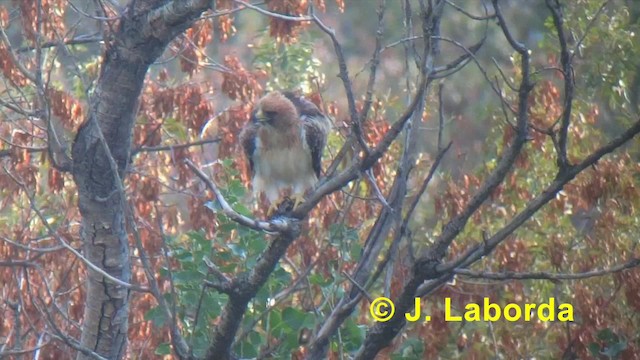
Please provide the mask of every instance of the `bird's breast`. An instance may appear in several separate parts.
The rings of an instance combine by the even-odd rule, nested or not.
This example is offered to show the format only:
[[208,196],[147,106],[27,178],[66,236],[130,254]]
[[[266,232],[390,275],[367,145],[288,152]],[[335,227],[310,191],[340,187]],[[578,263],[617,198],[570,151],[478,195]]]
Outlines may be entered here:
[[295,129],[285,132],[279,132],[269,128],[262,128],[259,132],[256,141],[256,152],[254,155],[254,161],[256,168],[256,175],[273,182],[274,181],[280,185],[277,186],[294,185],[300,182],[307,184],[312,184],[317,180],[313,171],[311,155],[309,148],[304,140],[305,134],[303,128]]
[[266,149],[260,153],[259,167],[258,171],[264,176],[281,182],[290,183],[310,173],[313,173],[311,166],[311,156],[309,151],[300,146],[288,148],[290,147]]

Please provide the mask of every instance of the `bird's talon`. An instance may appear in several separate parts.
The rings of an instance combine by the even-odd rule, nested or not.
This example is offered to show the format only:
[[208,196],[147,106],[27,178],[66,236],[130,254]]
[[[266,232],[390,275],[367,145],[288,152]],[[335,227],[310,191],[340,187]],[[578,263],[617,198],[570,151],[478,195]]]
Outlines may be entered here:
[[300,204],[304,202],[305,199],[303,195],[295,195],[293,199],[294,204],[293,205],[293,209],[296,209]]
[[276,202],[272,202],[274,203],[271,203],[267,211],[267,216],[271,216],[276,214],[278,210],[278,203]]

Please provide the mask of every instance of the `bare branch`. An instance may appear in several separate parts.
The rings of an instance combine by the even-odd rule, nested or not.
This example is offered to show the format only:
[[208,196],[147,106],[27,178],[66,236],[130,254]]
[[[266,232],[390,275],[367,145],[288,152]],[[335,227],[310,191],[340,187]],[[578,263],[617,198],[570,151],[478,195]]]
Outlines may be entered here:
[[214,182],[205,174],[194,165],[188,158],[185,163],[206,185],[214,194],[218,202],[222,208],[223,213],[232,220],[242,225],[258,231],[265,231],[273,233],[286,232],[290,231],[290,221],[283,221],[277,218],[268,222],[264,221],[255,220],[240,214],[233,209],[226,200]]
[[[437,144],[437,148],[440,152],[443,148],[443,144],[444,118],[445,118],[444,111],[444,104],[442,94],[444,86],[443,84],[439,84],[438,91],[438,119],[439,123],[438,130]],[[452,144],[450,143],[447,148]]]
[[371,277],[370,281],[371,285],[378,277],[387,265],[393,255],[393,250],[397,251],[397,249],[392,249],[396,243],[398,243],[404,237],[409,236],[409,222],[421,198],[431,181],[435,172],[439,167],[443,158],[452,144],[451,141],[446,147],[440,150],[431,166],[428,174],[422,184],[418,192],[409,206],[407,212],[404,216],[399,229],[396,233],[391,245],[387,251],[384,258],[378,265],[377,269]]
[[25,355],[36,352],[49,344],[48,342],[43,342],[45,343],[40,344],[37,346],[31,348],[18,350],[4,350],[0,351],[0,357],[4,358],[5,357],[9,357],[19,355]]
[[112,22],[118,20],[122,16],[111,17],[101,16],[97,16],[89,14],[79,8],[71,1],[69,1],[69,6],[77,13],[87,18],[95,20],[102,22]]
[[[495,18],[497,16],[494,14],[490,15],[480,16],[473,15],[454,3],[448,0],[445,0],[447,4],[455,9],[459,12],[470,18],[470,19],[482,21],[485,20],[490,20]],[[485,9],[485,14],[487,11],[486,6],[484,2],[482,2],[482,4]]]
[[[23,148],[21,149],[25,150],[30,153],[38,153],[47,151],[47,148],[44,147],[40,148],[28,147],[30,148]],[[12,151],[11,149],[8,149],[4,150],[0,150],[0,158],[4,157],[8,157],[12,155]]]
[[[486,70],[475,56],[475,52],[478,50],[482,43],[475,44],[473,48],[468,48],[458,42],[454,40],[443,37],[435,37],[435,39],[443,41],[448,42],[462,49],[466,54],[470,60],[474,62],[483,76],[494,92],[498,97],[502,104],[508,108],[511,112],[516,113],[516,110],[513,109],[498,86],[492,82]],[[458,60],[462,61],[466,61],[466,59],[463,59],[464,55]],[[438,75],[441,77],[448,76],[449,74],[445,75]],[[452,64],[456,64],[455,60]]]
[[605,0],[602,4],[598,9],[589,22],[585,28],[584,32],[580,38],[576,43],[573,51],[571,51],[569,63],[572,63],[575,55],[581,53],[580,48],[583,42],[588,34],[595,24],[601,14],[602,14],[606,7],[612,0]]
[[132,151],[131,156],[133,157],[139,153],[146,152],[151,152],[172,151],[191,147],[204,145],[209,144],[218,143],[222,140],[219,138],[212,139],[207,139],[186,143],[170,145],[150,146],[142,146],[137,148]]
[[4,107],[10,110],[22,115],[26,117],[35,117],[36,113],[32,111],[27,110],[21,107],[17,104],[0,99],[0,106]]
[[33,267],[37,266],[33,261],[33,259],[23,260],[10,260],[12,259],[5,261],[0,261],[0,267]]
[[344,270],[342,273],[343,277],[344,276],[350,281],[355,288],[359,290],[362,295],[369,301],[373,301],[373,297],[368,293],[364,287],[360,284],[346,272]]
[[451,277],[450,273],[456,268],[465,268],[488,254],[547,203],[555,198],[557,193],[568,183],[574,179],[578,174],[596,163],[604,156],[612,152],[617,149],[640,133],[640,119],[620,135],[595,151],[581,162],[565,170],[559,169],[555,180],[550,184],[538,195],[526,205],[526,207],[515,216],[510,222],[488,239],[485,239],[482,244],[471,248],[456,259],[447,263],[437,265],[436,272],[442,275],[437,279],[420,287],[416,293],[421,296],[436,288],[440,284],[445,282]]
[[[103,38],[101,36],[95,35],[81,35],[74,38],[66,39],[58,41],[51,41],[42,43],[40,46],[41,49],[45,49],[55,47],[63,46],[78,45],[94,43],[99,43],[103,42]],[[22,53],[32,51],[36,49],[36,46],[25,46],[20,48],[15,52]]]
[[505,24],[497,4],[497,0],[494,0],[494,6],[503,31],[516,51],[520,52],[521,60],[522,79],[519,87],[518,104],[518,113],[516,133],[516,137],[500,158],[496,167],[471,199],[463,211],[446,225],[436,243],[435,251],[436,257],[442,257],[446,249],[463,228],[470,217],[490,195],[490,194],[504,179],[511,169],[526,140],[528,124],[528,99],[532,86],[530,79],[530,67],[528,50],[517,42],[512,39],[508,29]]
[[[419,66],[421,78],[415,96],[405,111],[387,132],[381,141],[368,156],[364,156],[358,165],[365,169],[373,165],[388,148],[402,130],[407,128],[404,149],[388,199],[391,210],[383,208],[377,218],[375,223],[366,240],[361,258],[353,274],[353,280],[359,284],[367,282],[371,275],[370,270],[382,249],[383,241],[393,225],[399,223],[401,219],[401,212],[407,189],[407,180],[415,162],[415,137],[418,132],[412,131],[412,122],[421,120],[425,99],[426,88],[429,83],[430,66],[437,51],[435,43],[431,42],[431,32],[438,33],[437,26],[442,9],[442,1],[432,13],[423,12],[425,48],[422,58],[423,63]],[[360,300],[362,293],[356,286],[352,286],[351,291],[342,298],[317,332],[309,350],[308,359],[316,360],[324,358],[327,350],[329,338],[349,315]],[[377,351],[366,354],[366,358],[374,358]],[[348,173],[349,169],[335,177],[337,178]],[[394,253],[391,249],[388,254]],[[397,242],[391,246],[397,246]]]
[[569,53],[566,36],[564,32],[564,20],[561,11],[559,0],[546,0],[546,4],[551,12],[553,20],[560,46],[560,60],[562,67],[564,78],[564,101],[556,152],[558,156],[557,164],[560,169],[570,166],[567,156],[567,145],[568,129],[570,124],[574,92],[574,77],[573,68],[571,62],[571,56]]
[[15,241],[14,241],[2,236],[0,236],[0,240],[20,249],[23,250],[31,252],[44,253],[53,252],[58,251],[64,249],[64,246],[58,246],[42,248],[37,248],[28,246]]
[[[352,128],[357,141],[362,151],[368,156],[369,149],[363,137],[362,126],[356,107],[355,98],[353,93],[353,89],[342,47],[336,36],[335,31],[324,24],[317,16],[311,6],[311,17],[318,27],[330,37],[338,60],[339,71],[339,75],[346,93]],[[380,11],[380,29],[382,18],[384,12]],[[375,67],[372,67],[372,74],[375,74]],[[379,57],[379,50],[377,46],[376,51]],[[369,81],[375,81],[375,75],[373,75],[373,79]]]
[[602,269],[578,273],[563,273],[535,272],[520,273],[516,272],[507,272],[497,273],[478,271],[474,271],[466,269],[458,269],[454,270],[454,274],[475,278],[479,278],[493,280],[549,280],[555,282],[562,280],[576,280],[607,275],[640,266],[640,258],[635,258],[622,264]]
[[388,202],[385,198],[375,180],[375,179],[372,174],[370,169],[364,172],[364,173],[366,177],[373,189],[377,199],[387,210],[392,211],[393,211]]
[[376,39],[374,52],[371,58],[368,85],[367,83],[365,98],[359,120],[358,119],[360,126],[366,119],[372,103],[373,91],[376,79],[377,69],[380,62],[380,57],[382,50],[381,48],[382,44],[382,40],[384,33],[384,25],[383,21],[386,8],[386,0],[381,0],[378,9],[378,24],[376,32]]
[[188,346],[181,334],[179,325],[176,319],[175,305],[172,310],[165,299],[164,295],[161,291],[150,261],[144,248],[140,234],[134,214],[133,208],[129,207],[126,211],[128,219],[129,225],[131,227],[135,242],[145,275],[149,284],[150,290],[160,307],[164,312],[167,319],[171,319],[169,327],[174,350],[180,359],[188,359],[190,351]]
[[302,17],[297,17],[276,13],[269,11],[249,3],[241,0],[232,0],[236,3],[241,5],[245,7],[256,11],[262,14],[270,17],[277,18],[282,20],[302,22],[305,21],[310,21],[314,20],[310,17],[300,16]]
[[[445,256],[446,250],[464,227],[471,216],[489,196],[492,191],[502,182],[511,169],[526,140],[528,117],[528,97],[532,87],[530,83],[529,55],[526,48],[513,40],[497,6],[497,0],[494,0],[494,4],[501,28],[511,44],[521,56],[522,79],[519,90],[518,109],[518,119],[515,139],[504,152],[494,170],[471,199],[461,213],[447,223],[433,245],[416,262],[413,267],[412,275],[405,284],[401,293],[394,302],[396,306],[396,315],[387,322],[377,324],[370,329],[364,343],[356,355],[356,359],[369,359],[374,357],[403,326],[405,322],[404,317],[397,314],[404,314],[413,304],[416,291],[423,282],[428,279],[437,279],[443,277],[437,270],[437,266],[441,259]],[[440,6],[444,3],[440,2]]]
[[23,189],[29,200],[31,209],[34,211],[47,230],[50,236],[54,237],[62,246],[78,258],[90,268],[106,278],[108,280],[126,288],[127,289],[143,292],[149,292],[149,290],[140,286],[128,283],[112,276],[90,261],[69,244],[53,229],[44,215],[36,205],[36,201],[24,183],[23,183],[18,179],[5,167],[3,169],[6,174]]

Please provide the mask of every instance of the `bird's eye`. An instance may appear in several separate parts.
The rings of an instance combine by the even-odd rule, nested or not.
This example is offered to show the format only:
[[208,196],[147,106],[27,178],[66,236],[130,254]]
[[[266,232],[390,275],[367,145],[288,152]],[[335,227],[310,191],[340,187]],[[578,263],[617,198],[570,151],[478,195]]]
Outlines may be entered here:
[[273,118],[276,114],[276,112],[274,111],[265,111],[263,112],[265,116],[269,118]]

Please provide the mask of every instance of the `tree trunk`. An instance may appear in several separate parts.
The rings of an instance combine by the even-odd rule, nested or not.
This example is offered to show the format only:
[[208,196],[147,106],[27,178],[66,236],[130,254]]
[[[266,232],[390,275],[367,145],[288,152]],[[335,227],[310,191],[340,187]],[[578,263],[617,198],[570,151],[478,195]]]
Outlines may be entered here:
[[[196,18],[211,5],[209,0],[167,1],[137,1],[135,9],[130,6],[123,14],[103,57],[101,72],[94,94],[90,97],[90,106],[86,121],[78,131],[73,147],[73,176],[79,191],[79,207],[82,217],[81,237],[84,245],[84,257],[108,274],[129,284],[131,278],[131,268],[126,227],[125,200],[118,189],[118,183],[126,173],[138,100],[148,68],[162,53],[169,42],[191,25]],[[110,359],[121,359],[126,351],[129,307],[129,289],[106,278],[100,273],[88,268],[87,291],[81,340],[82,347]],[[79,353],[78,359],[90,358],[88,354]]]
[[[131,279],[128,240],[125,224],[124,202],[116,184],[117,179],[121,179],[126,169],[137,101],[148,66],[117,59],[117,47],[108,50],[99,82],[95,92],[88,120],[79,131],[73,147],[74,177],[79,193],[79,206],[82,217],[82,230],[81,235],[84,245],[84,256],[112,276],[129,283]],[[99,273],[89,268],[81,345],[111,359],[122,358],[126,343],[129,291],[123,286],[106,279]],[[98,124],[115,161],[120,176],[116,178],[105,147],[100,140]]]

